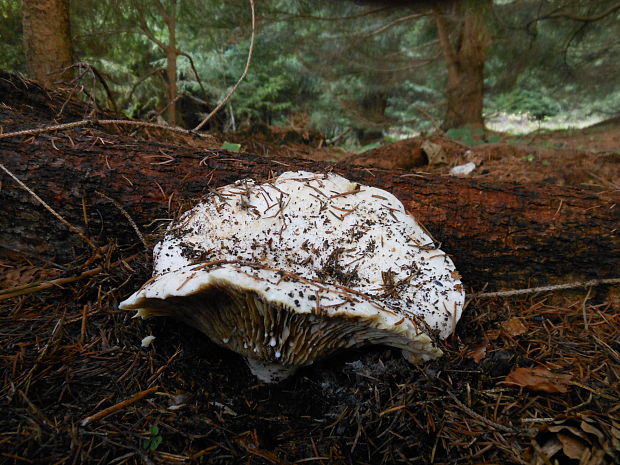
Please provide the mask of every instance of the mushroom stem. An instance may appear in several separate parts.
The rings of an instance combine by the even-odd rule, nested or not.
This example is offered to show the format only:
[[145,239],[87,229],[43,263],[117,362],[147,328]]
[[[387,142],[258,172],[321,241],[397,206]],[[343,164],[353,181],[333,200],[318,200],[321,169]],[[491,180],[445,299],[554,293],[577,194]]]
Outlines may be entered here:
[[287,366],[277,363],[273,363],[248,357],[244,357],[250,370],[260,381],[267,383],[277,383],[292,375],[297,370],[298,366]]

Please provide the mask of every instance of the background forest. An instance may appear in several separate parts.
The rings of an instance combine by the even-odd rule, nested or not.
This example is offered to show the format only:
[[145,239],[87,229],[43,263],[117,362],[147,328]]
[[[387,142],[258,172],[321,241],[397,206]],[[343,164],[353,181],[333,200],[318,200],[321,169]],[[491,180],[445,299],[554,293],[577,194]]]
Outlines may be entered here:
[[[615,1],[533,0],[471,0],[434,11],[423,8],[389,8],[380,4],[348,2],[260,0],[256,5],[256,37],[249,73],[223,111],[208,127],[225,131],[261,124],[288,126],[324,133],[327,139],[345,135],[339,141],[364,144],[386,137],[409,135],[439,127],[450,129],[469,125],[505,129],[504,123],[517,115],[540,124],[565,125],[594,123],[617,115],[620,101],[620,7]],[[129,116],[154,120],[161,116],[182,127],[192,128],[221,101],[245,69],[252,32],[249,2],[212,0],[102,1],[83,0],[70,2],[71,36],[74,56],[72,76],[97,103]],[[7,0],[1,2],[0,69],[27,74],[28,68],[22,45],[21,1]]]

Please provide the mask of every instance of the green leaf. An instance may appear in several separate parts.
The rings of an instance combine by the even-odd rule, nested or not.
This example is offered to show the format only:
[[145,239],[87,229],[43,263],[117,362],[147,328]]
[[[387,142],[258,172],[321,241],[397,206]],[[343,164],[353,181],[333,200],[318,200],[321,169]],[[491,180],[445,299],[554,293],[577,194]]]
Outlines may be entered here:
[[362,146],[358,151],[358,153],[361,153],[367,151],[372,150],[379,147],[383,145],[384,144],[380,141],[378,141]]
[[225,141],[222,145],[220,149],[235,153],[239,152],[240,148],[241,148],[241,144],[228,142],[229,141]]
[[154,436],[150,441],[149,450],[154,452],[161,443],[163,439],[162,436]]
[[154,425],[150,427],[150,432],[152,436],[156,436],[159,432],[158,426],[156,425]]

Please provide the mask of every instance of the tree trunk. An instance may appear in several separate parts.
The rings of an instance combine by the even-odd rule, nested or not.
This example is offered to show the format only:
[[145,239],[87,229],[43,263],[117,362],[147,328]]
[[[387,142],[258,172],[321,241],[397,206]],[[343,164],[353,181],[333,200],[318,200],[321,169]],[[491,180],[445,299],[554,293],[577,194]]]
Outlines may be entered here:
[[449,24],[445,12],[435,9],[434,15],[442,52],[446,61],[447,71],[447,86],[446,90],[447,106],[442,128],[447,129],[469,126],[476,128],[484,127],[483,113],[484,81],[484,66],[488,47],[490,42],[484,21],[483,13],[466,7],[462,19],[457,26]]
[[23,39],[27,70],[33,77],[47,87],[53,87],[56,82],[71,81],[74,72],[69,67],[73,62],[73,51],[70,30],[69,0],[22,0],[22,15]]

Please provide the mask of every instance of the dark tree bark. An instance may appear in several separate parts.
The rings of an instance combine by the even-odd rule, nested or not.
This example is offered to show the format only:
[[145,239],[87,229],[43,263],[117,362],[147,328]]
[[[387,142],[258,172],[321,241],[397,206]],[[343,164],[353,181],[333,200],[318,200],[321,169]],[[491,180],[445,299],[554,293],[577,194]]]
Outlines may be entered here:
[[23,42],[28,72],[37,80],[46,86],[51,88],[56,82],[71,81],[74,72],[69,67],[73,62],[73,50],[70,29],[69,0],[23,0],[22,7]]
[[483,112],[484,82],[484,66],[488,47],[490,43],[489,35],[485,24],[483,11],[482,7],[474,9],[466,4],[459,8],[463,14],[459,21],[449,21],[444,10],[434,9],[434,16],[442,52],[446,62],[447,72],[447,85],[446,89],[447,107],[442,128],[447,129],[469,126],[479,128],[484,127]]

